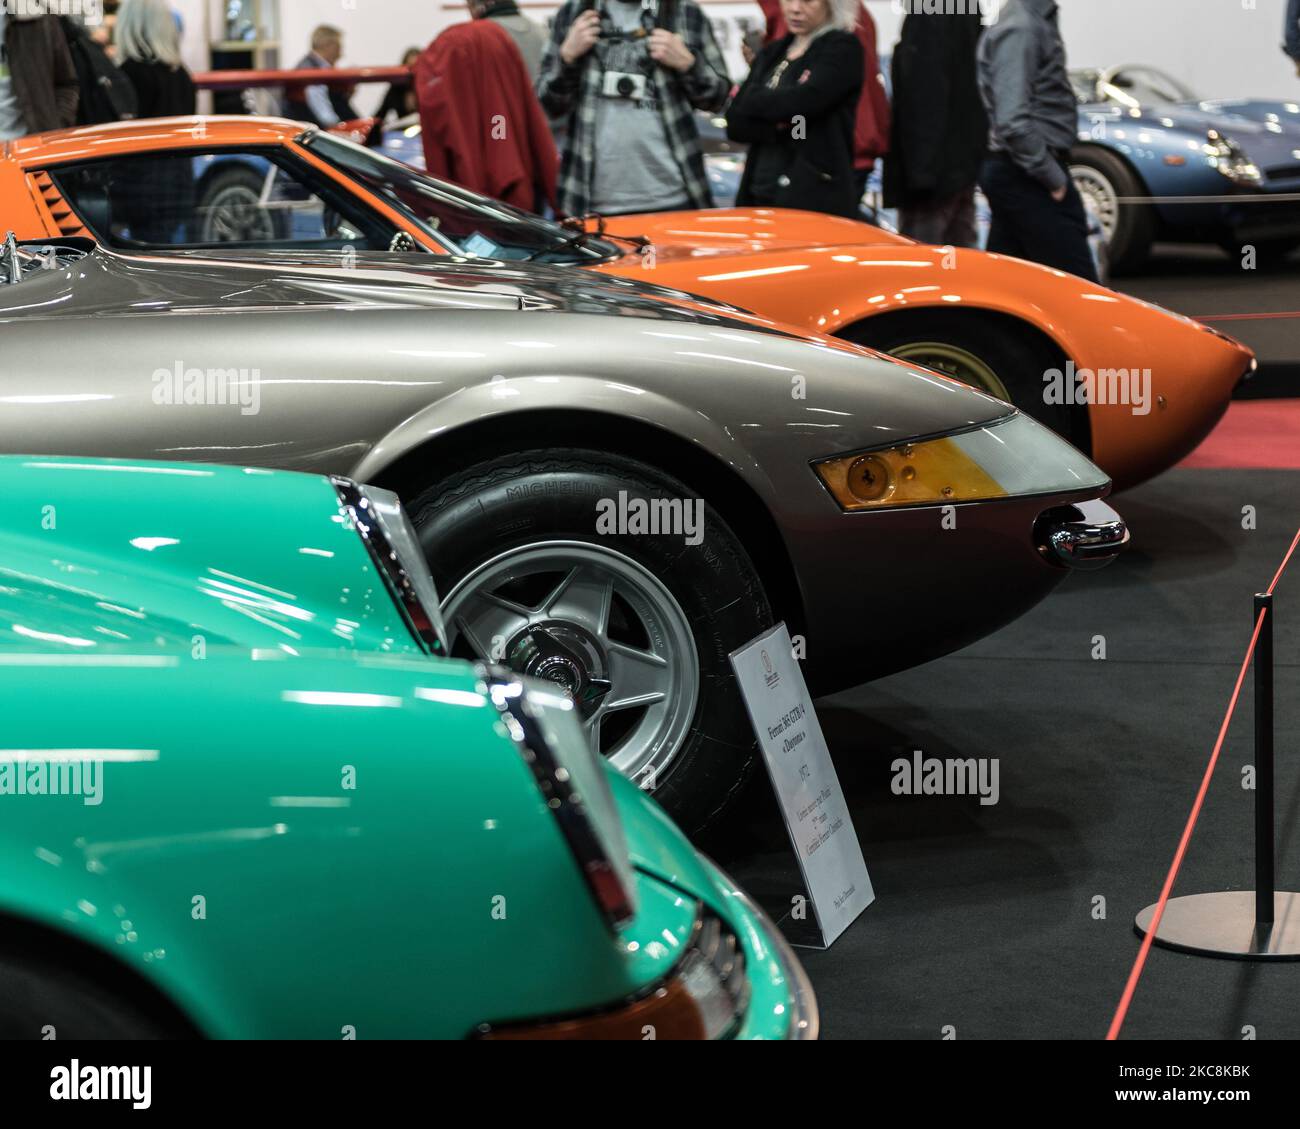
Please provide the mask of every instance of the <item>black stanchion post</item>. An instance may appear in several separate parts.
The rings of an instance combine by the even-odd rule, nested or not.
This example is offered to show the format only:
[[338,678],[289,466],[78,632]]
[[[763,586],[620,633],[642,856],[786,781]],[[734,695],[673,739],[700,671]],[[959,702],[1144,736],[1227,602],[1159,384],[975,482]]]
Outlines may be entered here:
[[1260,622],[1260,631],[1254,659],[1255,689],[1255,783],[1256,925],[1264,929],[1274,924],[1275,890],[1275,841],[1273,668],[1273,599],[1270,593],[1261,593],[1254,596],[1254,622]]
[[[1273,595],[1266,593],[1254,595],[1252,626],[1260,624],[1253,657],[1255,672],[1255,835],[1255,889],[1211,892],[1169,899],[1152,943],[1163,947],[1194,954],[1248,960],[1300,960],[1300,892],[1276,892],[1275,857],[1274,700]],[[1155,904],[1140,911],[1134,924],[1139,934],[1146,935],[1154,922]]]

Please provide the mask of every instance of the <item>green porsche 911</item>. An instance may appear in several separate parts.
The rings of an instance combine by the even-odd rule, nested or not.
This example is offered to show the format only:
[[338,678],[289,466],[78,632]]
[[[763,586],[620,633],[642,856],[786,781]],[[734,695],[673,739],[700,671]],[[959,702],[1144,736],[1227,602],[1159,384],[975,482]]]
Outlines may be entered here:
[[760,910],[687,842],[655,803],[592,753],[568,697],[541,681],[442,657],[437,595],[396,498],[340,479],[197,465],[18,457],[0,460],[0,487],[7,501],[0,569],[0,672],[8,708],[0,758],[0,1038],[815,1038],[818,1022],[814,997],[798,962]]

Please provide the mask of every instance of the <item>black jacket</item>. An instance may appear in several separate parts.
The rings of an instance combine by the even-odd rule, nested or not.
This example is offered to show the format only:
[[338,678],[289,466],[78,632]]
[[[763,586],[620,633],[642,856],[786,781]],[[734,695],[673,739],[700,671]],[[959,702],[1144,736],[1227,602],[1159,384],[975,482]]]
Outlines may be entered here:
[[975,184],[987,146],[988,124],[979,91],[977,76],[977,43],[984,26],[977,11],[967,15],[935,14],[906,16],[892,60],[892,132],[890,150],[884,162],[884,202],[888,208],[948,198]]
[[69,127],[75,124],[79,97],[79,82],[58,18],[51,15],[21,17],[10,13],[4,23],[5,48],[11,71],[12,90],[28,134]]
[[[788,154],[787,183],[777,198],[763,203],[857,217],[859,204],[854,175],[854,132],[857,107],[864,81],[865,63],[861,44],[854,34],[832,29],[815,39],[802,57],[791,64],[784,83],[776,90],[768,90],[765,83],[784,57],[794,37],[790,35],[766,45],[755,58],[750,73],[727,110],[728,136],[733,140],[750,143],[751,149],[737,197],[737,205],[754,204],[753,177],[761,148],[775,144]],[[803,119],[800,139],[792,140],[791,122],[798,116]]]
[[120,68],[130,78],[138,99],[138,117],[142,119],[194,115],[196,108],[195,88],[189,73],[183,66],[173,67],[162,62],[137,60],[123,61]]

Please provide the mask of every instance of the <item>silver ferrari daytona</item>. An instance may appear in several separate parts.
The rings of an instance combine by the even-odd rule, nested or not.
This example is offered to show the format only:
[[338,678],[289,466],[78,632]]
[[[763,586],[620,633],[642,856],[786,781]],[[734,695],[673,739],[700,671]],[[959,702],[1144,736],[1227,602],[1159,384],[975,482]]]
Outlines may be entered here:
[[1067,443],[1006,404],[931,373],[686,295],[594,273],[403,255],[359,256],[340,269],[287,252],[213,261],[193,255],[123,255],[78,240],[0,247],[0,452],[199,461],[335,473],[395,490],[413,514],[442,602],[448,648],[552,681],[576,702],[593,745],[650,789],[689,831],[710,822],[739,787],[756,754],[752,731],[729,669],[729,654],[784,619],[815,694],[843,688],[952,652],[1031,608],[1073,568],[1106,564],[1128,539],[1122,520],[1104,504],[1107,476]]

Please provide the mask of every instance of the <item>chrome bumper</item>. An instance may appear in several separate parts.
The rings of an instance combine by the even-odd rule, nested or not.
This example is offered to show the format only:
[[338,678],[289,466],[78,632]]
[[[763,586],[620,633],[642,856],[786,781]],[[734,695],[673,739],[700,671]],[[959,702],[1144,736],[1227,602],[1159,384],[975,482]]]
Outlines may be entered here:
[[1093,570],[1101,568],[1112,562],[1129,543],[1130,533],[1126,523],[1118,513],[1101,501],[1095,500],[1055,508],[1042,514],[1035,525],[1035,542],[1040,552],[1049,562],[1061,567],[1082,570]]

